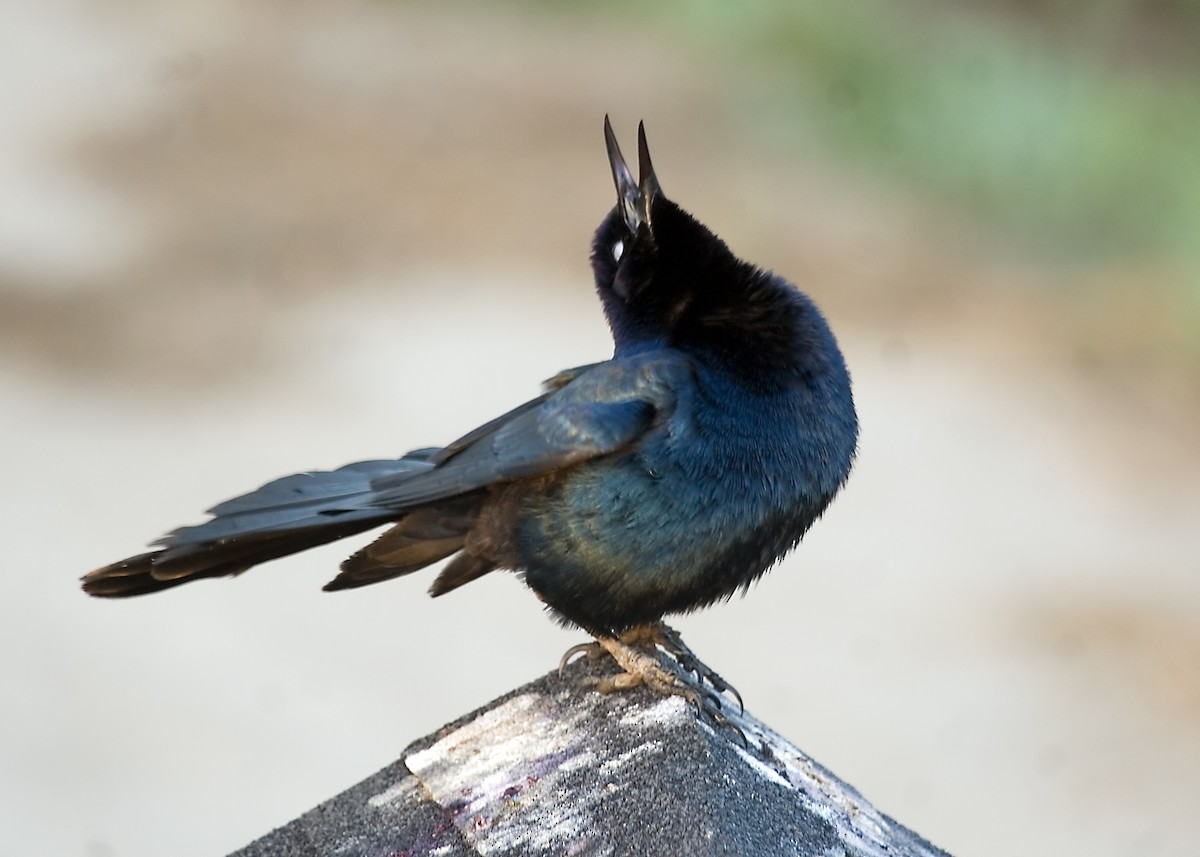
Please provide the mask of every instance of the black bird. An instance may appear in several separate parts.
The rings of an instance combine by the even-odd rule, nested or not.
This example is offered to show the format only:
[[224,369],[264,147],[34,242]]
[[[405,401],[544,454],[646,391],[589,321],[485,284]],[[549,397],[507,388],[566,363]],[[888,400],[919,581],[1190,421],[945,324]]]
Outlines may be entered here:
[[848,372],[832,332],[812,301],[783,279],[736,258],[719,238],[664,195],[652,167],[643,126],[639,125],[639,181],[633,181],[606,116],[604,138],[619,200],[595,233],[591,257],[595,283],[615,343],[613,359],[561,372],[546,383],[542,394],[441,448],[420,449],[396,460],[358,462],[333,471],[290,475],[214,507],[205,523],[175,530],[156,543],[160,548],[93,571],[82,579],[85,592],[98,597],[124,597],[163,590],[195,579],[238,574],[260,563],[390,523],[381,537],[346,560],[325,590],[340,590],[388,580],[453,556],[431,585],[431,595],[440,596],[497,568],[517,571],[559,620],[583,628],[614,656],[625,672],[600,683],[605,690],[644,682],[662,692],[697,697],[680,682],[681,670],[663,667],[656,646],[722,689],[719,677],[704,668],[661,621],[663,615],[691,611],[745,590],[797,543],[843,485],[852,467],[858,431]]

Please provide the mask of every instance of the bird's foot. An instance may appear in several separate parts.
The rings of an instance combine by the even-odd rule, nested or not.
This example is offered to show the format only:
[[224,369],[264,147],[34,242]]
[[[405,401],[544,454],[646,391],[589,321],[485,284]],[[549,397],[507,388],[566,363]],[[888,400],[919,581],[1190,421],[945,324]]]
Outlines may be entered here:
[[715,671],[702,662],[683,641],[679,632],[663,623],[659,622],[650,627],[656,636],[655,641],[656,645],[671,655],[683,670],[693,674],[702,685],[706,684],[719,696],[729,692],[737,701],[740,710],[744,712],[744,704],[741,694]]
[[718,674],[701,662],[683,642],[678,632],[660,622],[649,625],[635,627],[616,637],[597,637],[595,642],[577,645],[566,651],[560,663],[560,673],[574,656],[583,654],[590,660],[598,659],[606,653],[616,661],[623,671],[612,676],[588,679],[588,683],[603,693],[629,689],[642,684],[659,694],[680,696],[693,705],[699,715],[720,726],[729,726],[744,737],[740,729],[722,714],[722,693],[731,692],[743,709],[741,695]]

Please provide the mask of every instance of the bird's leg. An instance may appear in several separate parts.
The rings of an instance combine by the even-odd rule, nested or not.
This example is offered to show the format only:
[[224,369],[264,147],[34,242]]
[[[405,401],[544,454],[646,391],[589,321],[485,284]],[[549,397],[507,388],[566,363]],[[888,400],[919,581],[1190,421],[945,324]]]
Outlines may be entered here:
[[698,705],[699,696],[689,685],[687,674],[676,661],[663,658],[658,647],[659,637],[654,625],[633,627],[615,638],[597,635],[595,641],[572,646],[561,658],[559,668],[560,675],[571,659],[582,654],[589,660],[596,660],[608,653],[624,671],[615,675],[601,678],[593,678],[586,680],[599,691],[605,693],[632,688],[642,684],[663,695],[679,695]]
[[694,706],[699,713],[722,725],[729,723],[721,713],[723,691],[731,691],[741,704],[741,696],[714,671],[703,664],[683,642],[678,632],[660,622],[632,628],[615,637],[597,636],[596,642],[577,645],[568,650],[560,663],[560,672],[571,658],[582,653],[590,659],[599,658],[605,651],[621,666],[622,672],[612,676],[588,680],[599,691],[605,693],[627,689],[643,684],[659,694],[681,696]]
[[624,633],[619,638],[597,637],[597,644],[615,660],[624,672],[597,680],[596,689],[603,693],[635,687],[641,684],[662,695],[680,695],[696,706],[700,705],[699,694],[684,681],[684,676],[661,658],[652,635],[645,633],[649,627],[632,629]]

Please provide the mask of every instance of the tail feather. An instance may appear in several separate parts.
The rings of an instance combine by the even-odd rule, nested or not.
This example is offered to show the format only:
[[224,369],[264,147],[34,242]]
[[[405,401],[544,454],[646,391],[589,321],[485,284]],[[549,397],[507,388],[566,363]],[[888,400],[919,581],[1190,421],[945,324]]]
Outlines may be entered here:
[[475,556],[467,552],[463,552],[444,568],[436,578],[429,591],[431,596],[437,597],[476,579],[492,571],[496,566],[495,562],[483,557]]
[[173,549],[145,553],[91,572],[83,578],[83,591],[98,597],[125,597],[158,591],[201,578],[236,575],[264,562],[295,553],[357,533],[378,525],[379,521],[327,524],[322,527],[300,532],[260,533],[219,543],[200,543]]
[[344,561],[339,575],[323,588],[328,592],[367,585],[410,573],[453,554],[463,548],[466,535],[476,519],[482,495],[476,492],[415,510],[403,518],[373,542]]
[[182,546],[216,542],[252,534],[320,528],[336,520],[340,523],[373,521],[355,532],[399,516],[400,512],[371,505],[376,494],[372,483],[383,477],[412,477],[431,470],[433,466],[421,458],[406,458],[395,460],[357,462],[332,471],[317,471],[292,475],[275,480],[251,492],[221,503],[208,511],[214,517],[202,524],[178,528],[154,543],[169,551]]
[[424,556],[429,563],[460,548],[472,511],[459,500],[448,502],[445,517],[436,509],[404,510],[373,505],[373,483],[381,477],[414,476],[428,471],[433,466],[426,461],[431,450],[422,450],[398,460],[358,462],[333,471],[298,474],[275,480],[252,492],[218,504],[209,512],[215,517],[199,525],[178,528],[157,542],[161,550],[140,554],[96,570],[83,577],[83,590],[98,597],[122,597],[154,592],[200,578],[236,575],[255,565],[374,528],[409,515],[426,521],[413,531],[424,535],[424,543],[440,539],[439,551],[454,542],[459,546],[438,555],[428,547],[411,555],[409,564]]

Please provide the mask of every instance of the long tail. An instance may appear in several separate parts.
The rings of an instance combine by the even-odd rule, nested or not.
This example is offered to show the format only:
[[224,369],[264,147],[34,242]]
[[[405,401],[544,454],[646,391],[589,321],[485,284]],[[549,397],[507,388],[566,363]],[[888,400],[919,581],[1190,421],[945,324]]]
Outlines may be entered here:
[[[386,569],[375,563],[371,575],[341,576],[338,588],[360,585],[413,570],[458,551],[478,505],[463,497],[443,511],[426,508],[418,510],[381,507],[370,502],[377,496],[372,484],[386,476],[389,484],[429,471],[434,466],[427,460],[434,450],[421,450],[398,460],[358,462],[333,471],[303,473],[276,480],[254,491],[222,503],[208,512],[215,517],[203,524],[177,529],[155,543],[161,549],[137,555],[91,572],[83,578],[83,590],[97,597],[125,597],[158,591],[201,578],[239,574],[253,566],[398,520],[402,525],[384,536],[393,546]],[[414,518],[406,527],[405,517]]]

